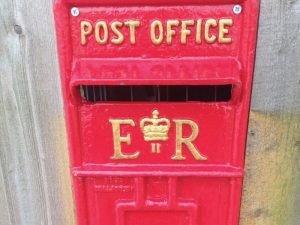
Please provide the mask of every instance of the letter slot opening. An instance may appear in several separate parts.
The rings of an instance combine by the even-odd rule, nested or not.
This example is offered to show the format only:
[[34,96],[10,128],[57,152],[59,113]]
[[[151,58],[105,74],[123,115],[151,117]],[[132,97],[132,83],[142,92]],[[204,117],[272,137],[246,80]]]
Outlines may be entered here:
[[113,102],[229,102],[232,98],[232,94],[234,85],[230,84],[223,85],[119,85],[121,86],[113,85],[80,85],[80,95],[83,100],[93,103],[108,102],[112,101]]

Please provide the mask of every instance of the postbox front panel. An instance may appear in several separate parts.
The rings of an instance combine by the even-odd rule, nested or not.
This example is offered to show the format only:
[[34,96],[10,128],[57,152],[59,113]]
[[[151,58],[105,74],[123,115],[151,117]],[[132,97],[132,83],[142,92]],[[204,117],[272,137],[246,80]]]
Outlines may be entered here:
[[250,98],[257,26],[258,4],[257,0],[190,0],[174,2],[166,0],[142,2],[138,0],[119,1],[75,0],[57,0],[55,4],[55,16],[62,83],[68,132],[77,219],[79,225],[175,225],[237,225],[239,212],[244,162],[244,150]]
[[[143,104],[139,103],[132,106],[128,104],[100,104],[82,107],[80,111],[81,130],[82,142],[83,159],[85,163],[92,164],[122,163],[129,164],[186,164],[193,165],[216,164],[223,165],[231,162],[233,156],[232,152],[234,140],[233,136],[235,117],[235,107],[221,104],[218,108],[213,104],[173,104]],[[156,115],[161,124],[156,126],[152,124]],[[180,143],[180,146],[176,146],[180,141],[184,141],[192,136],[196,136],[186,143]],[[119,140],[128,137],[126,142]],[[117,142],[121,145],[118,147],[114,146]],[[198,113],[192,114],[193,110]],[[117,128],[121,131],[116,133]]]

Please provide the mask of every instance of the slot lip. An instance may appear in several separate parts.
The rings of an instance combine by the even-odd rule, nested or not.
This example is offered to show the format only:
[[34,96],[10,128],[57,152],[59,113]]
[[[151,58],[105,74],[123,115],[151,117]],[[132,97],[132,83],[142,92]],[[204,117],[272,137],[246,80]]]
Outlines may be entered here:
[[80,104],[87,104],[87,101],[81,99],[78,89],[82,85],[143,85],[225,85],[232,84],[232,96],[231,100],[225,103],[233,103],[237,102],[241,93],[242,84],[241,79],[241,64],[236,58],[232,57],[183,57],[181,58],[94,58],[83,58],[76,61],[73,66],[70,82],[71,97],[72,101],[75,105]]
[[90,102],[86,100],[81,100],[80,104],[77,105],[82,106],[88,106],[93,107],[97,106],[108,107],[114,105],[118,105],[139,106],[144,105],[144,106],[156,104],[154,105],[158,107],[161,106],[173,105],[182,106],[187,106],[191,105],[196,106],[200,105],[205,106],[212,106],[225,107],[232,106],[236,104],[236,101],[232,100],[226,101],[213,102],[195,101],[186,101],[188,102],[180,101],[175,101],[155,102],[156,101],[150,102],[145,102],[141,101],[133,102],[128,101],[124,102],[118,101],[96,102]]
[[211,86],[220,85],[238,85],[241,83],[240,80],[232,77],[233,78],[229,78],[203,79],[187,79],[189,80],[183,79],[156,79],[158,80],[150,79],[149,80],[143,79],[117,79],[119,80],[113,79],[97,79],[81,78],[77,80],[71,82],[71,89],[75,86],[85,86],[83,85],[90,86],[88,85],[94,86],[92,85],[97,86],[97,85],[102,86],[134,86],[134,85],[138,86],[142,86],[149,85],[149,86],[156,85],[161,86],[165,85],[169,86],[186,85],[196,86],[203,85]]
[[83,58],[76,61],[73,66],[70,83],[70,87],[82,85],[134,85],[152,84],[161,85],[166,84],[170,85],[174,84],[176,85],[181,84],[185,85],[192,84],[222,84],[231,83],[235,84],[240,83],[241,65],[239,61],[233,57],[184,57],[180,58]]

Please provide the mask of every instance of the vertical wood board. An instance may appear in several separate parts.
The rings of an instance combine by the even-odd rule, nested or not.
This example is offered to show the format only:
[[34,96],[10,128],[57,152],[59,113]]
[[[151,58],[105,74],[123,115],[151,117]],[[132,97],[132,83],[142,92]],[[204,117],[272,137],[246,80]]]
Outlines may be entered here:
[[1,129],[0,134],[0,155],[1,171],[0,176],[1,204],[0,225],[59,225],[74,224],[74,210],[69,172],[69,165],[64,118],[61,96],[52,11],[52,1],[17,0],[11,1],[0,0],[1,23],[0,32],[0,109],[0,123]]

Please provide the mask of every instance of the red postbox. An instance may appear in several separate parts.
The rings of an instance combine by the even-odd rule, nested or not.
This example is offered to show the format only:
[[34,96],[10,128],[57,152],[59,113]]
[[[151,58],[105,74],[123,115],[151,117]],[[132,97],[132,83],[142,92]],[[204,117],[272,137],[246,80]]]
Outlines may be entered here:
[[54,8],[65,111],[68,131],[71,165],[78,222],[81,225],[188,225],[233,225],[238,224],[244,162],[244,153],[256,40],[258,9],[258,0],[151,0],[147,1],[133,0],[122,1],[114,0],[56,0]]

